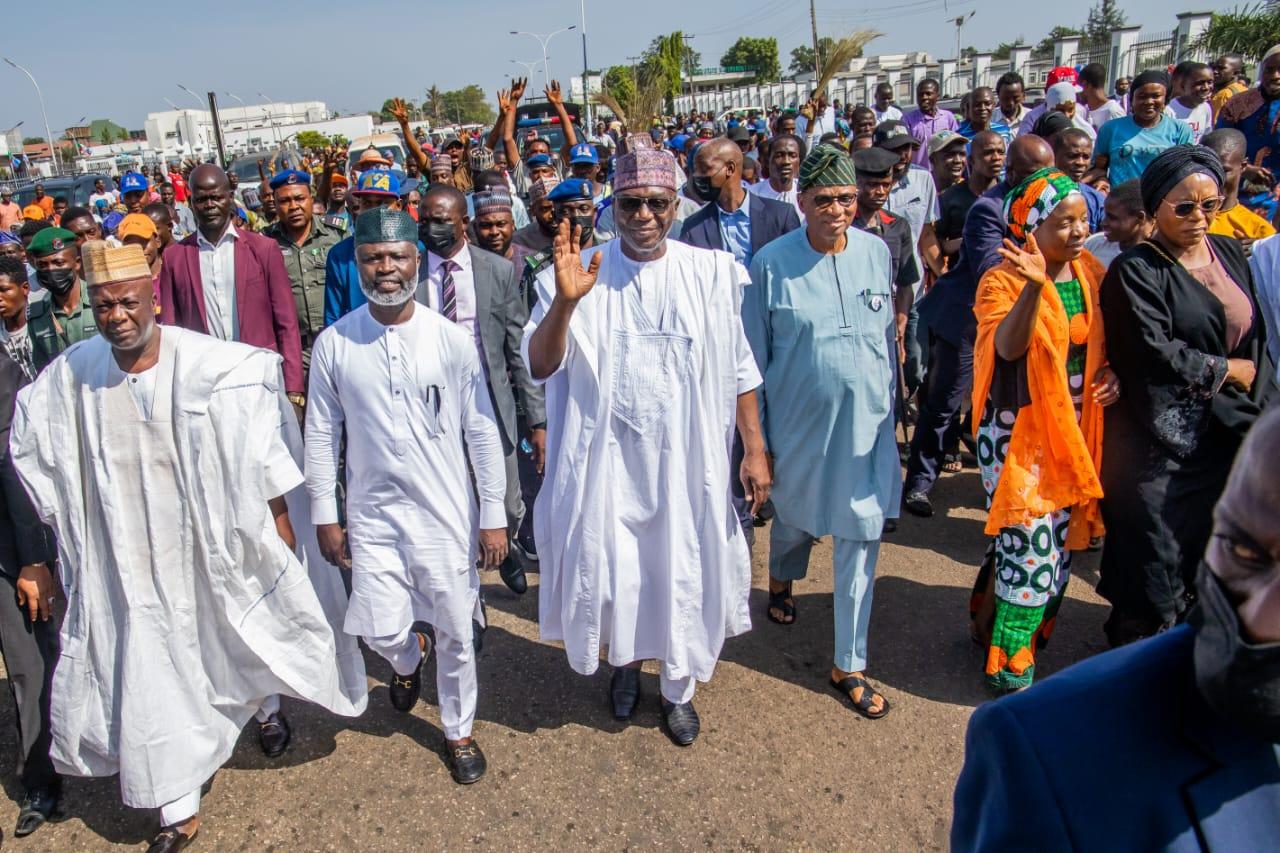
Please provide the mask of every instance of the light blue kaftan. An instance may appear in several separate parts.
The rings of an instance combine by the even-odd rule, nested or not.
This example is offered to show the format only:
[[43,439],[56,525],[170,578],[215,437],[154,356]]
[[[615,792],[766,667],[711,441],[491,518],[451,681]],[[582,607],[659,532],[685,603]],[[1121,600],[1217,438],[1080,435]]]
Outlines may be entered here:
[[773,501],[779,521],[815,536],[831,535],[853,541],[879,540],[885,517],[897,517],[901,482],[893,413],[897,366],[890,252],[878,237],[850,228],[846,250],[836,255],[821,255],[809,245],[806,230],[798,229],[768,244],[755,255],[750,270],[752,285],[746,289],[743,316],[745,330],[764,381],[759,393],[765,439],[775,462]]

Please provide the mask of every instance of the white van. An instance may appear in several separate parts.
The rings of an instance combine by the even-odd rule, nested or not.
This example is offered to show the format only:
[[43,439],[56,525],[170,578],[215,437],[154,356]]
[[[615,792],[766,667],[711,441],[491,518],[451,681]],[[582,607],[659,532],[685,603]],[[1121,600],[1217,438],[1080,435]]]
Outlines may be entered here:
[[348,173],[352,175],[354,165],[367,148],[374,147],[385,157],[393,162],[392,170],[403,180],[407,153],[403,142],[397,134],[385,133],[359,137],[350,141],[348,148]]

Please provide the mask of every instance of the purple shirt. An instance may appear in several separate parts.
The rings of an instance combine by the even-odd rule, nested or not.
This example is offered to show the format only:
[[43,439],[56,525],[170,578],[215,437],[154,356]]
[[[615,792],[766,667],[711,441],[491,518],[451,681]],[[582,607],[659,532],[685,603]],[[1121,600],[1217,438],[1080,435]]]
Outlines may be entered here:
[[934,116],[927,116],[917,108],[906,113],[902,119],[908,127],[911,134],[920,144],[912,162],[927,168],[929,167],[929,158],[927,148],[929,139],[935,134],[944,130],[958,131],[958,122],[954,113],[938,107]]

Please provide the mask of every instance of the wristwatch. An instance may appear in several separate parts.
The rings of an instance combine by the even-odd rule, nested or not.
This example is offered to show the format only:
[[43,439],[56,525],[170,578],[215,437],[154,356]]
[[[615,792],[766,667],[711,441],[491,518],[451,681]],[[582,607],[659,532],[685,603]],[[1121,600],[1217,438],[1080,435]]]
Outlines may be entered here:
[[300,408],[305,408],[306,404],[306,395],[298,392],[291,392],[286,395],[289,401]]

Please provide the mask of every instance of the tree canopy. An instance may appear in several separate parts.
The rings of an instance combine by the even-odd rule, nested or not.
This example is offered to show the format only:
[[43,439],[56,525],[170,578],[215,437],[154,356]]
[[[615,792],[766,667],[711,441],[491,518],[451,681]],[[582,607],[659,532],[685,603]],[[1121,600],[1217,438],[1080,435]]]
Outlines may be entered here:
[[1214,13],[1209,27],[1195,42],[1194,47],[1205,50],[1215,56],[1226,54],[1239,54],[1248,59],[1259,60],[1270,47],[1280,42],[1280,5],[1260,2],[1252,6],[1238,7],[1226,12]]
[[754,82],[758,84],[773,82],[780,77],[781,71],[776,38],[744,37],[739,38],[721,57],[720,64],[725,67],[746,67],[755,69]]
[[[794,73],[803,73],[815,71],[814,60],[814,52],[812,46],[807,44],[795,47],[790,52],[790,63],[789,70]],[[825,36],[818,39],[820,57],[824,66],[834,47],[834,39]]]
[[428,89],[421,111],[430,117],[436,123],[448,123],[467,124],[471,123],[488,124],[495,120],[496,114],[486,99],[485,93],[478,85],[472,84],[457,90],[441,91],[434,85]]

